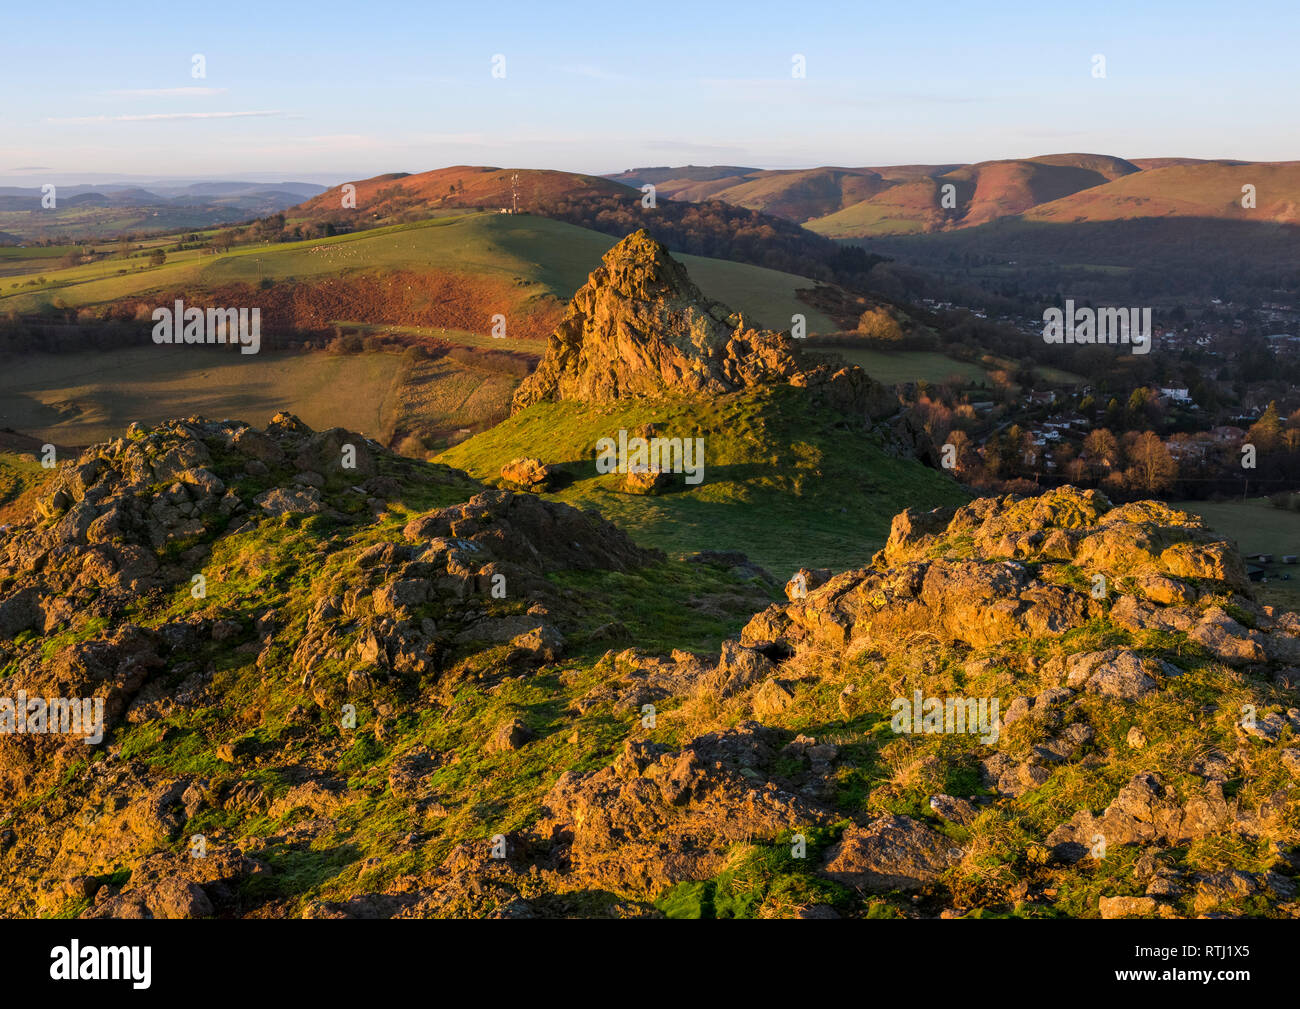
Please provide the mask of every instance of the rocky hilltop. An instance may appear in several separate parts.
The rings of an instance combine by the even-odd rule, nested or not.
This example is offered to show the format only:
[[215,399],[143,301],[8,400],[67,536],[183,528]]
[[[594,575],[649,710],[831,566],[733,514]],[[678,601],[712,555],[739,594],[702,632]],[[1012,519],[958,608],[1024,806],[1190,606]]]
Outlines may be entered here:
[[512,405],[516,412],[540,401],[571,400],[602,404],[625,398],[726,393],[761,385],[786,384],[804,387],[840,408],[878,419],[898,412],[897,398],[855,366],[804,362],[790,335],[746,326],[742,316],[705,297],[667,248],[642,229],[628,236],[611,249],[572,300],[563,319],[549,339],[545,355],[535,372],[517,388]]
[[1149,501],[1114,507],[1100,493],[1069,490],[896,516],[889,542],[865,568],[798,571],[784,588],[738,554],[704,553],[678,561],[641,548],[600,516],[527,494],[485,489],[458,471],[399,458],[345,430],[315,432],[284,414],[264,429],[191,417],[93,448],[60,470],[30,518],[0,537],[0,697],[102,698],[103,740],[52,732],[0,733],[0,914],[78,917],[758,916],[763,917],[1295,916],[1300,835],[1300,617],[1256,604],[1236,552],[1194,517]]

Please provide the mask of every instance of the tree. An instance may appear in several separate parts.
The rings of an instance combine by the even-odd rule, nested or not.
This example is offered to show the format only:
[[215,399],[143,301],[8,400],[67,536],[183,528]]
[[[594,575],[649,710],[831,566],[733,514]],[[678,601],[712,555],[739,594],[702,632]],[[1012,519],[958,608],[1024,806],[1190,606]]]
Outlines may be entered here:
[[1282,436],[1282,426],[1276,401],[1272,401],[1258,421],[1253,424],[1249,430],[1247,437],[1247,441],[1255,445],[1259,451],[1271,451],[1279,446]]
[[857,329],[858,333],[867,338],[888,342],[897,342],[902,340],[904,334],[898,322],[890,311],[883,307],[873,307],[861,314]]
[[1145,387],[1136,387],[1132,392],[1127,403],[1125,414],[1128,425],[1132,427],[1159,421],[1160,412],[1156,395],[1152,390]]
[[1088,460],[1089,466],[1094,478],[1099,478],[1119,466],[1121,459],[1118,441],[1108,428],[1098,428],[1089,433],[1083,442],[1083,451]]
[[989,475],[995,477],[1005,476],[1009,468],[1007,464],[1008,456],[1004,432],[996,432],[986,440],[983,451],[984,467]]
[[1129,453],[1131,464],[1126,474],[1130,486],[1149,494],[1158,494],[1170,489],[1178,476],[1178,466],[1161,439],[1153,431],[1145,431],[1136,439]]
[[162,266],[166,260],[166,254],[162,248],[155,248],[150,254],[149,261],[152,266]]
[[970,471],[978,467],[979,458],[969,437],[965,431],[960,429],[953,429],[948,436],[948,443],[953,446],[954,470],[958,474]]

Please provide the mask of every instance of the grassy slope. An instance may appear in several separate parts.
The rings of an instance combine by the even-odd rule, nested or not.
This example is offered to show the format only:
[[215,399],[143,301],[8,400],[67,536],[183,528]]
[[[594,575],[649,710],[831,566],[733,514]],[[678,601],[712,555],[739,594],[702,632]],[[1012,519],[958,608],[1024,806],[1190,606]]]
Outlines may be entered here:
[[[494,276],[567,301],[617,240],[594,231],[540,217],[470,213],[310,241],[238,248],[224,255],[199,257],[196,252],[180,254],[161,267],[140,269],[139,261],[131,261],[132,273],[117,277],[120,260],[63,270],[32,267],[48,281],[42,289],[15,287],[16,279],[0,286],[0,307],[28,313],[50,302],[75,307],[145,296],[150,290],[211,287],[232,282],[256,283],[260,280],[317,280],[345,272],[395,269],[444,270]],[[679,257],[704,292],[769,328],[789,328],[791,314],[803,312],[811,332],[834,331],[834,322],[795,299],[794,290],[813,286],[814,281],[787,273],[715,259],[684,255]]]
[[[70,444],[83,444],[118,436],[131,420],[152,423],[176,415],[233,416],[260,424],[280,409],[291,410],[315,428],[341,424],[379,438],[397,362],[393,355],[349,359],[263,353],[253,357],[191,348],[178,355],[147,345],[137,350],[33,357],[8,364],[0,381],[0,424]],[[539,217],[472,213],[315,241],[236,249],[227,255],[199,257],[197,250],[181,254],[155,269],[131,260],[131,274],[116,276],[123,262],[115,260],[64,270],[47,270],[32,262],[49,283],[39,290],[0,284],[0,309],[35,310],[42,302],[77,306],[147,296],[158,288],[197,290],[234,282],[257,283],[259,279],[325,281],[344,272],[407,269],[441,269],[489,276],[566,301],[615,242],[610,236]],[[793,292],[814,282],[790,274],[709,258],[680,256],[706,294],[742,311],[748,320],[776,328],[788,327],[795,311],[806,315],[811,333],[835,329],[834,322],[795,299]],[[467,371],[453,384],[447,375],[401,396],[408,409],[435,413],[421,418],[429,428],[458,428],[476,423],[483,411],[458,419],[455,414],[473,393],[450,388],[468,381],[491,385],[493,404],[511,394],[502,378]],[[507,350],[512,341],[431,328],[427,334],[442,340]]]
[[393,353],[344,356],[325,354],[274,354],[244,355],[227,350],[191,347],[180,350],[150,346],[104,353],[91,351],[56,355],[28,355],[7,362],[0,376],[0,427],[9,427],[62,444],[83,445],[119,436],[132,421],[153,424],[170,417],[200,414],[213,417],[233,417],[262,425],[280,409],[295,413],[317,429],[341,425],[377,438],[382,426],[380,421],[401,356]]
[[[704,549],[741,551],[783,579],[801,566],[828,566],[841,570],[867,561],[885,542],[893,515],[907,506],[925,509],[966,500],[956,483],[916,462],[892,458],[883,451],[875,437],[836,426],[834,417],[809,408],[798,390],[780,387],[703,400],[636,401],[595,408],[576,403],[539,404],[442,454],[438,459],[489,483],[497,482],[502,464],[524,455],[563,465],[575,482],[550,496],[581,507],[594,508],[642,542],[675,555]],[[596,440],[652,422],[661,437],[704,437],[705,463],[704,482],[653,498],[623,493],[619,474],[597,475],[593,459]]]
[[901,183],[875,196],[820,218],[805,222],[804,226],[809,230],[830,238],[844,238],[868,235],[894,235],[918,233],[941,222],[939,182],[928,177]]
[[42,468],[31,454],[3,451],[0,454],[0,526],[26,518],[32,508],[36,494],[54,471]]
[[[1036,207],[1025,216],[1030,220],[1064,223],[1079,221],[1105,221],[1137,217],[1191,217],[1236,219],[1255,222],[1272,221],[1296,221],[1300,190],[1300,163],[1235,165],[1213,162],[1193,165],[1175,164],[1125,176],[1096,189],[1086,190]],[[1246,183],[1256,186],[1257,208],[1242,208],[1242,188]]]
[[[619,752],[629,724],[605,705],[580,715],[572,702],[612,674],[612,666],[600,661],[610,642],[577,634],[561,664],[527,676],[511,677],[495,689],[470,681],[456,691],[454,708],[416,701],[434,682],[423,682],[414,696],[387,682],[358,702],[358,732],[342,733],[331,718],[306,738],[293,725],[291,708],[314,703],[296,679],[284,677],[295,642],[281,642],[267,662],[281,677],[272,683],[253,655],[220,643],[204,644],[200,658],[211,663],[220,706],[177,709],[141,725],[125,725],[113,738],[124,759],[139,760],[159,775],[202,774],[215,790],[242,778],[265,796],[262,804],[209,804],[189,821],[174,849],[195,832],[249,846],[273,873],[243,881],[240,897],[260,913],[296,916],[309,898],[337,899],[385,885],[396,874],[430,869],[446,858],[453,844],[527,826],[537,820],[539,800],[562,773],[603,767]],[[127,616],[145,628],[196,615],[233,620],[243,628],[269,605],[287,626],[300,626],[335,579],[358,581],[357,550],[380,541],[402,542],[402,528],[413,515],[467,499],[481,488],[464,478],[437,476],[438,467],[386,457],[380,471],[401,484],[381,519],[354,526],[298,516],[264,522],[251,532],[213,535],[207,569],[218,572],[205,599],[195,600],[186,585],[140,600]],[[584,630],[618,618],[641,646],[666,650],[675,646],[714,652],[772,593],[721,568],[671,560],[628,572],[561,572],[551,578],[588,598]],[[304,808],[265,808],[287,795],[305,766],[347,783],[328,830],[307,842],[293,837]],[[419,743],[446,757],[432,779],[447,811],[421,818],[406,799],[386,787],[392,761]],[[504,718],[523,717],[538,738],[517,753],[489,754],[482,741]],[[261,754],[257,767],[233,768],[214,754],[220,741],[252,740]],[[460,675],[498,673],[505,648],[470,650],[456,667]],[[223,456],[215,467],[245,498],[286,475],[255,479],[228,467]],[[569,910],[602,914],[613,894],[574,895]],[[526,597],[480,603],[492,614],[522,613],[530,602]],[[78,619],[59,644],[97,635],[103,623]],[[374,728],[380,702],[392,713],[382,740]],[[53,914],[72,918],[87,905],[74,900]],[[400,841],[414,828],[424,835],[415,847]],[[706,610],[685,605],[696,598],[717,601]],[[0,829],[19,812],[0,809]]]

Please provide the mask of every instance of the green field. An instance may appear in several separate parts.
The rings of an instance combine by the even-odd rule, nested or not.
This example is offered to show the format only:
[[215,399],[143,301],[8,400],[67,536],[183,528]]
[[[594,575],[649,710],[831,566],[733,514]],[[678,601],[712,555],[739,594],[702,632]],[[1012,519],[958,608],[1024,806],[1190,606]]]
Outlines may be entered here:
[[990,384],[987,371],[978,364],[958,361],[939,353],[923,351],[888,351],[869,348],[842,348],[836,345],[823,348],[809,348],[831,350],[840,354],[848,363],[856,364],[878,381],[890,385],[921,380],[938,384],[952,376],[960,376],[963,381],[978,384]]
[[1281,564],[1281,556],[1291,554],[1300,555],[1300,513],[1272,507],[1265,498],[1221,502],[1197,501],[1172,502],[1173,507],[1201,516],[1215,531],[1235,542],[1244,557],[1265,553],[1273,555],[1273,562],[1264,566],[1268,583],[1254,583],[1255,591],[1263,601],[1288,609],[1300,610],[1300,565]]
[[[168,417],[201,414],[262,423],[280,409],[296,413],[313,427],[345,426],[381,440],[392,431],[416,429],[439,444],[449,432],[477,428],[504,415],[517,378],[463,366],[446,359],[424,363],[394,386],[398,357],[392,353],[351,357],[262,353],[251,357],[209,348],[161,349],[149,344],[131,350],[28,356],[7,361],[0,382],[0,424],[61,444],[80,445],[119,436],[130,422],[155,423]],[[122,300],[147,300],[151,291],[200,290],[234,282],[323,280],[357,272],[442,269],[493,278],[508,285],[567,301],[616,241],[607,235],[540,217],[471,213],[306,242],[238,248],[219,256],[192,250],[170,254],[165,265],[151,268],[143,258],[109,259],[65,269],[52,268],[66,248],[7,249],[0,265],[23,274],[0,279],[0,312],[85,307]],[[811,331],[834,329],[832,321],[797,301],[794,291],[814,282],[793,275],[720,260],[683,255],[687,269],[706,294],[744,313],[748,321],[772,328],[787,327],[796,311],[805,314]],[[414,335],[491,350],[521,349],[539,355],[545,345],[434,327],[380,325],[361,320],[332,320],[346,329]],[[42,287],[24,286],[35,275],[46,278]]]
[[168,418],[196,415],[243,420],[261,425],[279,410],[293,412],[314,428],[343,426],[377,438],[400,359],[398,354],[337,355],[320,353],[243,355],[227,350],[202,347],[162,348],[151,345],[139,349],[14,357],[0,361],[0,424],[61,445],[84,445],[120,436],[133,420],[152,425]]
[[[623,402],[598,408],[575,402],[540,403],[437,457],[488,483],[499,483],[500,466],[514,458],[527,455],[562,466],[574,481],[549,497],[597,510],[644,544],[678,555],[700,550],[740,550],[784,580],[801,566],[827,566],[840,570],[865,563],[885,544],[894,514],[909,506],[923,510],[968,499],[957,483],[915,461],[894,458],[884,451],[877,435],[847,430],[840,418],[813,409],[799,390],[776,386],[697,401],[677,399]],[[595,473],[595,441],[651,422],[661,437],[704,437],[704,481],[653,497],[624,493],[620,475]]]
[[[0,284],[0,309],[31,313],[49,305],[74,308],[145,296],[158,289],[199,289],[233,282],[256,283],[262,280],[312,280],[357,271],[420,270],[439,269],[491,276],[568,301],[617,240],[601,233],[540,217],[473,213],[294,243],[240,247],[220,255],[201,255],[197,249],[171,255],[162,267],[150,267],[142,260],[108,260],[67,269],[46,269],[46,263],[33,264],[28,274],[45,276],[46,285],[32,289],[13,277]],[[679,258],[705,294],[743,312],[748,319],[768,328],[788,329],[792,314],[803,313],[810,333],[831,332],[837,328],[830,318],[795,299],[795,289],[815,286],[812,280],[783,272],[720,260],[681,254]]]
[[864,200],[823,217],[804,222],[803,226],[812,232],[833,238],[841,238],[862,236],[907,235],[918,234],[925,230],[925,221],[917,217],[915,208],[902,207],[893,203]]

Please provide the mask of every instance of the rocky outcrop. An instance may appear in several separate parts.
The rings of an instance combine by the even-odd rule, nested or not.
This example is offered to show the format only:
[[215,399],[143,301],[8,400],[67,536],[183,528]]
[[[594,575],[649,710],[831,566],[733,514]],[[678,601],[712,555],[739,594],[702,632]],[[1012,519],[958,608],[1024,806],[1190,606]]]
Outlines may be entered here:
[[547,814],[536,830],[558,846],[557,855],[570,879],[590,885],[612,886],[635,896],[652,896],[675,882],[709,877],[721,869],[732,845],[747,839],[828,824],[831,818],[829,811],[766,780],[761,772],[777,758],[778,733],[748,722],[732,730],[704,735],[678,751],[652,743],[629,741],[612,765],[591,774],[568,772],[561,776],[543,802]]
[[550,338],[542,361],[514,394],[515,412],[540,401],[575,400],[594,403],[671,394],[719,394],[765,384],[782,383],[806,388],[819,401],[855,415],[877,418],[897,413],[898,399],[855,366],[823,365],[804,366],[794,340],[784,334],[747,327],[741,316],[704,296],[664,246],[641,230],[620,241],[574,296],[562,321]]
[[[514,490],[486,490],[456,472],[412,462],[281,416],[265,430],[196,420],[141,432],[68,465],[32,520],[0,541],[0,695],[87,696],[104,702],[104,738],[91,746],[78,734],[0,734],[0,914],[159,918],[290,915],[325,918],[643,916],[683,912],[803,917],[960,916],[972,909],[1107,917],[1295,916],[1300,853],[1300,617],[1255,602],[1235,551],[1192,517],[1150,501],[1115,507],[1101,495],[1065,488],[1034,499],[1003,497],[895,519],[888,545],[866,566],[842,572],[804,567],[784,587],[740,554],[706,551],[677,562],[642,547],[600,516]],[[352,446],[363,481],[330,467]],[[321,509],[263,507],[307,492]],[[90,532],[109,513],[116,525],[107,539]],[[192,574],[206,575],[208,595],[192,593]]]

